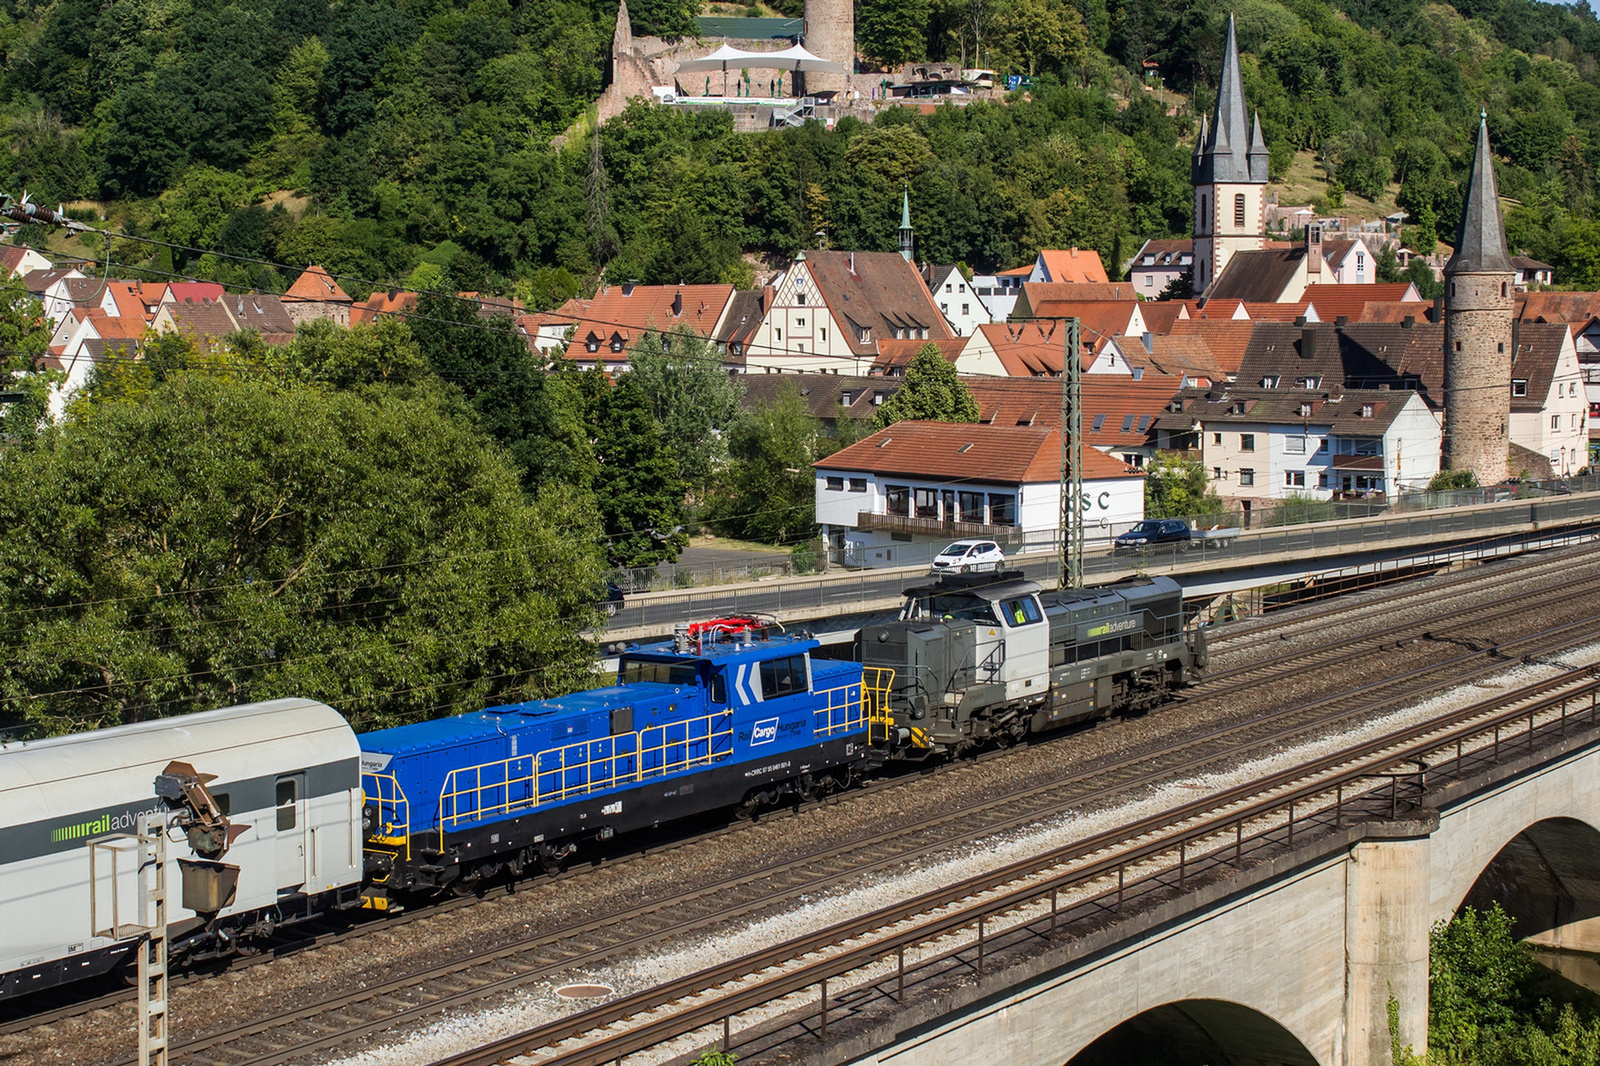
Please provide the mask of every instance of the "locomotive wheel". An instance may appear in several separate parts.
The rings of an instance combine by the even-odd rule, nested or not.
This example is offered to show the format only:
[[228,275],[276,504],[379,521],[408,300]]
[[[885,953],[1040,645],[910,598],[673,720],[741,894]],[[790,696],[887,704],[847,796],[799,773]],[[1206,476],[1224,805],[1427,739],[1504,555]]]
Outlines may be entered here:
[[734,816],[741,821],[754,821],[757,812],[761,804],[761,797],[753,791],[746,794],[744,798],[734,809]]

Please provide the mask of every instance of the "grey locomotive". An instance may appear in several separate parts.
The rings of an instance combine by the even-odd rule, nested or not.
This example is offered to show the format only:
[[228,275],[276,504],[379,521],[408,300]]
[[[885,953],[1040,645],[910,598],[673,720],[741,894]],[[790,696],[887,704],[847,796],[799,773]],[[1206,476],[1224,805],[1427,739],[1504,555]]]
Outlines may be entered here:
[[1169,578],[1137,578],[1099,587],[1043,593],[1040,585],[1013,573],[943,576],[932,584],[909,589],[898,621],[864,628],[856,636],[858,658],[864,665],[891,668],[896,672],[887,703],[895,725],[891,742],[896,757],[921,758],[936,753],[959,754],[978,747],[1006,745],[1034,733],[1098,717],[1147,711],[1168,699],[1174,690],[1196,683],[1207,662],[1204,630],[1184,628],[1181,587]]

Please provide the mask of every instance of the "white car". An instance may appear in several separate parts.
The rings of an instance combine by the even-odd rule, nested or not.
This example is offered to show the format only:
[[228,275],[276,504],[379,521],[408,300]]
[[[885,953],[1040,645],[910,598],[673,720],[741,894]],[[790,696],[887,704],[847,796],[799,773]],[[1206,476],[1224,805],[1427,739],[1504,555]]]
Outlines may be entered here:
[[958,541],[949,545],[935,557],[931,565],[932,572],[951,571],[964,573],[997,570],[1004,564],[1004,554],[999,545],[991,541]]

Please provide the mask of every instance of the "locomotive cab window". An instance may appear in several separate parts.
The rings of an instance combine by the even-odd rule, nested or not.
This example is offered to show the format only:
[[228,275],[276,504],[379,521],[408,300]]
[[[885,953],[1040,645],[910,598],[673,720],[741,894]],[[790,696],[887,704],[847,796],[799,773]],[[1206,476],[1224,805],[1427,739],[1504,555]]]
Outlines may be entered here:
[[224,815],[231,815],[231,797],[229,793],[212,791],[211,795],[219,811]]
[[1003,601],[1002,608],[1002,614],[1008,626],[1017,627],[1039,622],[1041,618],[1037,604],[1032,597],[1022,597],[1015,599]]
[[764,661],[759,665],[763,696],[767,700],[809,691],[806,661],[804,654]]
[[292,830],[297,826],[297,780],[292,777],[279,778],[276,784],[276,829],[280,832]]
[[695,666],[691,663],[671,663],[632,659],[626,659],[619,666],[618,684],[655,683],[679,686],[694,685],[697,679]]
[[717,670],[712,673],[710,680],[709,693],[711,702],[717,704],[727,704],[726,677],[724,670]]

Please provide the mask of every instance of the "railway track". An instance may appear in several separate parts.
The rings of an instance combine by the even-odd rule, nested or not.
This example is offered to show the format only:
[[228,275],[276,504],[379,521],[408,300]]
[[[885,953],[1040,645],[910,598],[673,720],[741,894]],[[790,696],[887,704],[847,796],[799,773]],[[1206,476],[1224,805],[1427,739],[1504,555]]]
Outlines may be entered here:
[[[589,1066],[648,1049],[671,1055],[720,1045],[747,1057],[799,1038],[827,1037],[830,1012],[836,1026],[868,1011],[889,1012],[909,985],[932,984],[942,975],[980,973],[997,954],[1054,940],[1078,923],[1103,922],[1149,899],[1169,899],[1187,887],[1289,849],[1359,818],[1392,818],[1413,811],[1434,790],[1578,729],[1600,729],[1600,682],[1589,669],[1579,669],[1301,761],[1275,773],[1109,829],[1041,854],[623,997],[439,1062],[434,1066],[492,1066],[513,1059],[548,1066]],[[764,1018],[734,1026],[739,1014],[759,1009]]]
[[1484,564],[1440,578],[1436,576],[1406,580],[1404,588],[1374,596],[1355,591],[1335,600],[1310,606],[1285,607],[1265,617],[1247,619],[1214,627],[1212,641],[1214,650],[1232,655],[1259,647],[1277,645],[1315,627],[1345,624],[1367,617],[1379,617],[1444,593],[1456,598],[1512,582],[1535,580],[1550,573],[1564,576],[1573,562],[1593,554],[1593,544],[1582,544]]
[[[1598,613],[1529,636],[1472,649],[1371,684],[1194,733],[1107,763],[1091,766],[877,838],[840,843],[753,873],[652,902],[631,911],[510,943],[492,952],[444,962],[353,993],[346,993],[174,1046],[174,1061],[240,1066],[303,1061],[336,1046],[488,1000],[505,993],[656,946],[683,935],[783,907],[854,878],[907,864],[970,840],[989,837],[1071,811],[1125,797],[1137,789],[1224,762],[1238,762],[1291,741],[1304,740],[1394,705],[1397,691],[1414,700],[1502,670],[1520,655],[1543,654],[1592,640],[1600,622]],[[1504,607],[1480,613],[1483,621],[1506,617]]]
[[[1147,751],[1116,766],[1098,766],[1033,789],[1026,789],[983,803],[981,811],[969,808],[947,818],[924,822],[924,839],[917,839],[908,834],[892,846],[884,842],[870,848],[861,841],[842,845],[835,851],[853,854],[855,860],[833,871],[824,869],[829,857],[817,854],[785,864],[794,871],[805,861],[814,865],[794,883],[818,889],[844,878],[906,862],[949,846],[956,838],[937,833],[959,818],[974,824],[981,813],[983,832],[992,833],[1038,816],[1038,809],[1029,804],[1027,794],[1077,783],[1081,788],[1092,774],[1126,773],[1134,761],[1142,761],[1151,754]],[[1493,568],[1492,574],[1478,568],[1451,582],[1389,594],[1382,597],[1277,619],[1280,624],[1295,626],[1345,624],[1373,612],[1389,613],[1408,600],[1424,602],[1444,596],[1468,595],[1485,587],[1501,588],[1509,583],[1535,582],[1552,572],[1568,578],[1572,570],[1571,552],[1560,552]],[[293,953],[357,938],[375,930],[391,930],[411,921],[442,916],[456,909],[477,904],[476,898],[446,901],[383,920],[301,927],[302,938],[265,954],[236,960],[233,968],[246,967]],[[133,998],[131,992],[121,989],[87,999],[67,999],[40,1012],[38,998],[4,1006],[21,1007],[29,1012],[0,1022],[0,1034],[22,1032],[121,1004]],[[597,873],[597,868],[670,852],[737,829],[733,826],[721,826],[705,832],[630,848],[600,862],[577,869],[563,876],[582,876]],[[904,785],[904,778],[887,778],[841,797],[831,797],[821,803],[862,800],[875,792]],[[1262,728],[1262,718],[1253,718],[1222,731],[1188,738],[1200,742],[1221,742],[1247,728]],[[1303,724],[1286,724],[1262,743],[1269,743],[1304,732]],[[1536,589],[1491,601],[1502,607],[1514,601],[1535,602],[1540,591]],[[959,772],[985,762],[986,756],[938,768],[938,772]],[[175,979],[177,985],[212,979],[216,970],[203,970]],[[1114,783],[1099,792],[1080,793],[1078,801],[1111,795],[1129,785]],[[1272,659],[1282,667],[1279,677],[1297,672],[1290,664],[1298,655],[1292,652]],[[1232,653],[1233,628],[1219,631],[1215,646]],[[1185,745],[1170,745],[1164,750],[1173,760],[1194,757]],[[1190,695],[1190,702],[1222,696],[1206,687]],[[1271,684],[1271,675],[1235,685],[1234,689]],[[226,1057],[210,1058],[196,1046],[196,1062],[236,1060]],[[1328,649],[1307,649],[1298,656],[1327,655]],[[761,900],[751,901],[740,913],[760,909]],[[776,876],[783,872],[772,868],[752,877]],[[706,891],[714,893],[732,889],[726,882]],[[1439,617],[1425,621],[1439,630]],[[1483,612],[1489,605],[1480,604],[1468,609]],[[810,810],[819,804],[806,804],[799,810]],[[1338,647],[1354,647],[1354,642],[1342,642]],[[1324,712],[1324,726],[1334,721]],[[1254,630],[1247,630],[1239,636],[1252,637]],[[1278,643],[1277,637],[1256,643]],[[492,896],[516,886],[494,890]],[[721,913],[725,919],[730,912],[723,906]],[[569,935],[574,930],[562,930],[559,936]],[[685,928],[680,924],[671,927],[678,932]],[[545,965],[561,966],[559,959]],[[1423,621],[1410,628],[1421,630]]]

